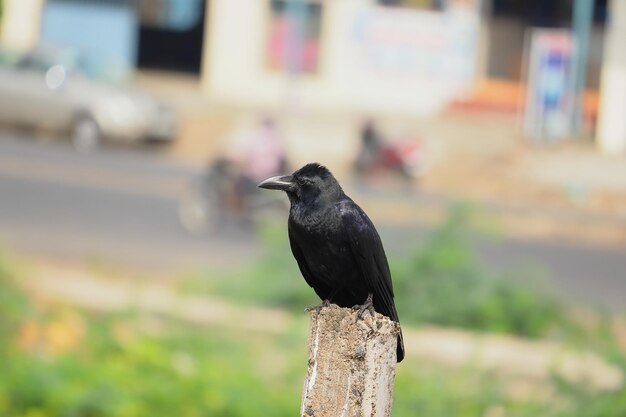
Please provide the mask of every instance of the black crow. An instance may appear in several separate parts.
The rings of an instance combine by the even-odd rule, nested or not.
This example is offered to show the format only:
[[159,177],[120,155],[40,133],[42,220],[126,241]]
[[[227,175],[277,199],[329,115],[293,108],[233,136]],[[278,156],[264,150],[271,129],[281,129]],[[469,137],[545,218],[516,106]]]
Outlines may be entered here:
[[[344,308],[362,304],[360,316],[365,309],[373,306],[374,310],[398,322],[390,271],[381,240],[372,222],[362,209],[349,197],[345,194],[336,179],[326,167],[316,163],[310,163],[290,175],[272,177],[260,183],[258,187],[285,191],[290,201],[288,232],[291,249],[305,280],[326,304],[332,302]],[[400,332],[397,345],[397,362],[404,358],[403,338]]]

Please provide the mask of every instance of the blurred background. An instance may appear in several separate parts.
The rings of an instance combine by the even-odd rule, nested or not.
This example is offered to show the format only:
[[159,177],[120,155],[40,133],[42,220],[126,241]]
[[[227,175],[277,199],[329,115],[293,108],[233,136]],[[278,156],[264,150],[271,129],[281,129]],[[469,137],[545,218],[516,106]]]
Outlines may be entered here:
[[398,368],[393,416],[626,416],[626,66],[626,0],[0,0],[0,356],[0,416],[215,416],[293,415],[298,412],[306,365],[307,306],[319,302],[300,275],[287,243],[287,197],[255,188],[260,180],[316,161],[328,166],[377,225],[390,260],[398,309],[406,338],[407,358]]

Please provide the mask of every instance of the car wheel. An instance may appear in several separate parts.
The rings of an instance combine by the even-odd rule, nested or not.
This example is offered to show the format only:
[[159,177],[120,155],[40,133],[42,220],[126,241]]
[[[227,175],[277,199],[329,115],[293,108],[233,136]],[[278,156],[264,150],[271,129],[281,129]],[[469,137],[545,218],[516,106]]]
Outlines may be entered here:
[[71,141],[74,147],[80,152],[88,152],[93,150],[99,146],[102,139],[100,129],[96,121],[90,116],[83,115],[77,118],[73,126],[71,134]]

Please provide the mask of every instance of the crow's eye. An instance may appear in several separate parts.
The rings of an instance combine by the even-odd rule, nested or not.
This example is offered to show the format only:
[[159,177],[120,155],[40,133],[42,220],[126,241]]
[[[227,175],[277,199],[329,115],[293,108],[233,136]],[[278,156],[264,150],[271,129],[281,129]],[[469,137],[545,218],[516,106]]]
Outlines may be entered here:
[[302,186],[300,187],[305,187],[313,185],[314,183],[311,179],[307,178],[298,178],[297,181],[298,185]]

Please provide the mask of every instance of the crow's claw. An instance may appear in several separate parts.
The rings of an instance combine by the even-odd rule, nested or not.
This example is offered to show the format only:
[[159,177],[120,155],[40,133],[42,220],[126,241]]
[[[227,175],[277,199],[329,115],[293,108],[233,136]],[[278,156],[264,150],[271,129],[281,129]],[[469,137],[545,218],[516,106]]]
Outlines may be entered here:
[[328,307],[332,304],[331,303],[328,299],[324,299],[321,304],[312,306],[305,308],[305,312],[310,312],[314,311],[318,314],[319,314],[321,309],[327,307]]
[[364,304],[360,305],[356,305],[352,308],[355,310],[359,310],[356,316],[357,320],[362,319],[365,312],[366,311],[368,311],[373,318],[375,314],[375,311],[373,305],[373,297],[372,293],[370,293],[364,303]]

